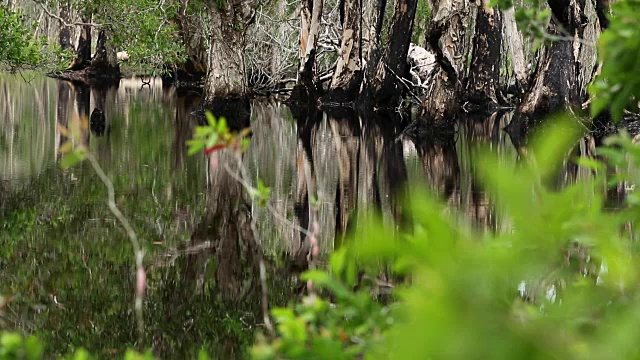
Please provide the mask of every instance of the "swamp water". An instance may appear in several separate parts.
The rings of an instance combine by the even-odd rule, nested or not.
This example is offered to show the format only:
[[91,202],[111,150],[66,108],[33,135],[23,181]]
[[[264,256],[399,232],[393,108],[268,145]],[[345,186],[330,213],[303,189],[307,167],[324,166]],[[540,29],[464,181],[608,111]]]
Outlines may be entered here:
[[[118,88],[87,88],[35,75],[27,82],[18,76],[0,75],[0,329],[15,329],[40,336],[51,354],[66,354],[81,346],[102,357],[111,357],[129,347],[139,347],[133,305],[135,277],[133,251],[124,231],[107,207],[107,189],[87,162],[63,171],[58,151],[65,140],[61,129],[77,118],[84,124],[84,136],[89,148],[114,184],[117,204],[131,222],[146,251],[147,289],[144,300],[144,335],[142,345],[163,358],[193,357],[202,346],[217,358],[241,357],[262,323],[259,278],[247,259],[252,251],[262,252],[268,260],[269,299],[271,306],[286,305],[302,293],[294,274],[296,253],[303,237],[298,227],[317,227],[323,263],[357,220],[356,210],[376,210],[390,227],[403,221],[398,189],[408,189],[404,196],[417,186],[428,187],[457,214],[480,229],[500,231],[509,226],[499,220],[489,199],[474,179],[474,149],[478,143],[487,146],[506,163],[517,163],[518,154],[504,128],[511,118],[506,113],[459,121],[455,137],[447,141],[423,140],[417,144],[389,125],[395,118],[370,118],[348,114],[292,114],[289,108],[272,100],[253,101],[251,118],[252,138],[243,161],[254,184],[259,177],[272,190],[268,209],[252,204],[235,185],[222,186],[203,154],[188,156],[186,144],[199,120],[192,113],[202,100],[196,93],[178,94],[174,88],[163,88],[158,80],[143,88],[140,80],[123,79]],[[241,216],[254,218],[259,237],[253,245],[237,239],[243,236],[210,228],[227,228]],[[576,168],[567,167],[562,182],[586,175]],[[96,107],[104,113],[106,122],[89,120]],[[215,236],[231,237],[225,242]]]

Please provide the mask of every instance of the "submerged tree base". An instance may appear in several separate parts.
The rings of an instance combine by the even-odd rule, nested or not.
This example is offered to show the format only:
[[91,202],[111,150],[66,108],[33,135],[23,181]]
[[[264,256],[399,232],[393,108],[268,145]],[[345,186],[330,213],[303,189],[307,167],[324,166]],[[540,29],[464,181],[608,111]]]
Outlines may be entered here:
[[236,97],[234,98],[220,98],[209,101],[205,101],[200,108],[193,113],[202,117],[200,122],[204,123],[207,122],[203,115],[207,112],[209,112],[217,118],[224,117],[226,120],[227,124],[232,131],[238,131],[246,128],[250,126],[251,108],[249,97]]
[[204,87],[204,81],[206,74],[197,72],[189,72],[179,69],[175,70],[171,69],[161,75],[161,78],[164,86],[173,86],[179,90],[202,90]]
[[48,76],[62,80],[65,80],[77,83],[94,86],[99,86],[118,85],[122,76],[121,72],[117,68],[103,67],[96,67],[90,66],[83,69],[74,71],[72,70],[67,70],[58,74],[48,74]]

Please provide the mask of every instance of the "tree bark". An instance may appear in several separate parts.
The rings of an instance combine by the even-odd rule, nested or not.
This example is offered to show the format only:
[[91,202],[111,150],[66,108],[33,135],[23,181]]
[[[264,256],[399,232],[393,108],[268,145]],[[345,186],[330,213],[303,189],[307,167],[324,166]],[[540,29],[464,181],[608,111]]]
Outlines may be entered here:
[[117,62],[117,54],[110,40],[110,33],[106,30],[100,30],[96,44],[96,51],[90,65],[95,68],[99,68],[103,70],[103,72],[119,73],[119,66]]
[[190,14],[188,7],[189,0],[179,0],[178,7],[175,17],[175,22],[178,29],[179,35],[185,46],[185,52],[187,56],[186,62],[177,66],[176,80],[186,79],[192,81],[201,79],[207,73],[207,50],[203,28],[202,20],[195,14]]
[[436,54],[437,69],[435,74],[433,83],[426,92],[424,100],[421,105],[420,117],[424,121],[440,124],[449,123],[452,116],[458,109],[458,94],[460,86],[460,80],[464,76],[468,51],[465,41],[465,25],[464,21],[468,15],[468,5],[466,0],[443,0],[434,4],[435,14],[431,22],[430,30],[427,36],[427,40],[430,50]]
[[[81,28],[80,35],[76,49],[76,55],[72,63],[69,67],[68,70],[76,71],[84,69],[91,64],[91,26],[86,25]],[[91,20],[91,14],[84,13],[82,17],[82,22],[89,23]]]
[[205,105],[209,105],[221,100],[246,97],[249,93],[243,51],[245,47],[245,37],[246,31],[254,19],[257,1],[227,0],[222,3],[210,1],[206,4],[211,23],[210,46],[209,50],[208,69],[205,84]]
[[520,93],[526,88],[528,75],[522,37],[518,30],[513,7],[512,7],[503,11],[503,27],[504,35],[511,61],[511,65],[515,78],[515,84],[518,92]]
[[317,43],[319,35],[321,18],[322,18],[323,0],[308,0],[303,2],[301,9],[300,58],[300,62],[298,72],[298,82],[300,90],[304,92],[302,95],[308,98],[315,98],[321,89],[315,82]]
[[417,0],[396,0],[394,15],[391,21],[389,37],[389,42],[385,48],[384,54],[381,60],[376,63],[369,64],[375,68],[375,74],[371,81],[366,83],[366,90],[374,102],[379,104],[395,106],[402,95],[403,87],[399,79],[405,77],[407,58],[417,6]]
[[[73,46],[71,39],[71,28],[66,26],[60,25],[59,28],[58,38],[59,44],[62,50],[67,50],[72,48]],[[69,21],[71,14],[71,5],[69,1],[61,1],[59,7],[59,16],[67,22],[71,22]]]
[[580,41],[587,19],[584,13],[585,0],[547,0],[553,15],[547,30],[548,34],[552,37],[574,38],[571,40],[563,40],[555,41],[542,49],[532,85],[518,110],[522,114],[536,118],[558,110],[581,104],[581,94],[583,90],[579,85],[578,76],[581,66],[578,60]]
[[[367,63],[367,74],[369,71],[371,62],[374,57],[374,53],[378,51],[381,38],[387,0],[366,1],[364,6],[363,31],[363,59],[366,59]],[[368,75],[368,74],[365,77],[365,82]]]
[[362,78],[362,34],[361,30],[362,16],[362,5],[361,0],[344,0],[342,9],[343,17],[343,27],[340,52],[335,72],[330,87],[330,95],[327,101],[349,102],[354,100],[358,94]]
[[477,12],[475,28],[475,35],[473,39],[472,58],[466,86],[466,100],[477,106],[484,106],[488,103],[498,104],[498,97],[500,73],[500,56],[502,41],[502,18],[501,11],[496,7],[489,8],[489,0],[482,0],[477,7]]

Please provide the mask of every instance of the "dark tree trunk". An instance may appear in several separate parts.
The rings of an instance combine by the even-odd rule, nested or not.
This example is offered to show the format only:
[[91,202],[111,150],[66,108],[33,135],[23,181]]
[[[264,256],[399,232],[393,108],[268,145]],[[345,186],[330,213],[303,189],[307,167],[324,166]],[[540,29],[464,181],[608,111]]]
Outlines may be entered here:
[[209,57],[209,63],[205,86],[205,107],[222,100],[247,97],[249,92],[243,52],[245,47],[245,36],[247,29],[254,20],[257,1],[253,0],[244,1],[240,0],[222,1],[222,4],[212,1],[207,3],[208,14],[211,21]]
[[[536,118],[567,107],[580,105],[583,90],[579,84],[580,63],[576,57],[575,50],[581,44],[568,40],[561,40],[553,42],[542,49],[532,85],[518,110],[522,114]],[[582,40],[582,32],[588,20],[584,14],[584,0],[549,0],[548,3],[552,10],[553,15],[547,30],[548,34],[552,37],[576,37]]]
[[427,36],[427,42],[431,51],[435,54],[437,66],[435,72],[433,82],[425,94],[425,98],[421,105],[420,116],[421,120],[438,126],[449,125],[453,116],[458,110],[458,96],[460,88],[460,81],[463,77],[465,72],[468,49],[464,40],[466,26],[464,21],[468,15],[468,5],[466,0],[442,0],[434,6],[434,16],[430,25],[430,30]]
[[[58,37],[59,44],[62,50],[68,50],[73,48],[71,37],[71,28],[60,23],[60,27]],[[60,18],[61,18],[67,22],[69,22],[70,17],[71,13],[71,6],[70,1],[61,1],[59,8],[60,9],[59,14]]]
[[322,102],[334,102],[345,103],[353,101],[357,96],[363,76],[362,71],[362,4],[361,0],[342,0],[342,22],[343,26],[340,53],[333,78],[330,87],[330,92]]
[[500,59],[502,39],[502,20],[501,11],[496,7],[489,8],[489,0],[483,0],[477,7],[477,12],[475,30],[475,35],[473,39],[472,58],[466,86],[466,99],[472,104],[476,106],[486,106],[491,104],[498,104],[498,98],[500,71]]
[[[381,38],[387,0],[372,0],[364,3],[364,9],[365,15],[363,21],[363,58],[367,60],[366,73],[364,81],[368,78],[369,72],[374,73],[368,69],[370,69],[371,60],[374,59],[374,53],[378,51]],[[379,58],[379,54],[376,56]]]
[[403,85],[399,79],[404,78],[406,74],[407,56],[409,48],[417,5],[417,0],[397,0],[394,15],[391,21],[391,26],[389,36],[389,41],[385,48],[384,53],[380,61],[373,60],[370,64],[372,70],[376,69],[372,79],[366,83],[365,90],[375,103],[395,105],[402,95],[403,89]]
[[207,69],[207,56],[208,56],[203,25],[200,17],[190,13],[189,6],[189,0],[179,0],[178,7],[174,18],[178,31],[180,37],[185,46],[186,62],[179,64],[173,64],[169,66],[170,70],[168,74],[163,75],[163,81],[173,83],[176,87],[181,88],[197,87],[202,85],[202,81],[206,75]]
[[103,73],[112,73],[119,74],[119,66],[117,62],[117,55],[111,43],[109,31],[104,30],[100,30],[96,44],[96,50],[93,58],[91,62],[91,66],[97,69],[101,69]]
[[[74,71],[83,70],[91,64],[91,26],[86,25],[82,27],[76,50],[76,55],[72,63],[68,69]],[[83,22],[87,23],[91,21],[91,14],[85,14],[82,18]]]
[[294,91],[298,101],[312,101],[317,98],[321,91],[320,84],[316,84],[316,63],[317,45],[320,29],[323,5],[324,0],[305,0],[301,7],[301,23],[299,64],[298,75],[298,83]]
[[596,13],[599,20],[599,22],[601,30],[606,30],[609,26],[609,21],[608,17],[609,13],[609,4],[610,0],[596,0]]

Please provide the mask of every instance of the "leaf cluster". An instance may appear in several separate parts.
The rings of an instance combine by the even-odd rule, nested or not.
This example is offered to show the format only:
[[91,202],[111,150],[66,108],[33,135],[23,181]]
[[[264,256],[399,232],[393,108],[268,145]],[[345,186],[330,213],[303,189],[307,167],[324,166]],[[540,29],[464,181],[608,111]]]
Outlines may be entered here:
[[44,60],[41,50],[43,44],[34,37],[32,30],[27,24],[25,18],[21,13],[12,11],[6,4],[0,4],[0,64],[5,66],[12,70],[36,67],[40,65]]

